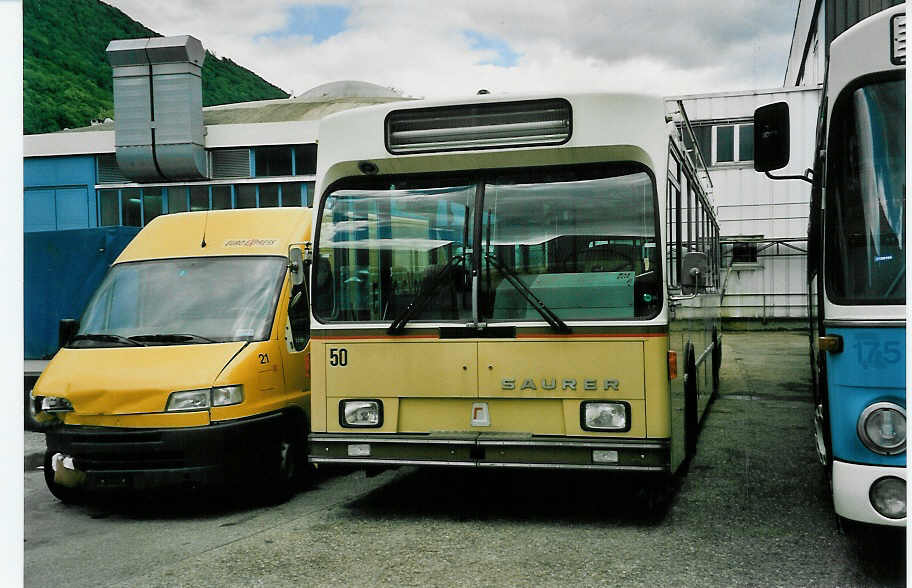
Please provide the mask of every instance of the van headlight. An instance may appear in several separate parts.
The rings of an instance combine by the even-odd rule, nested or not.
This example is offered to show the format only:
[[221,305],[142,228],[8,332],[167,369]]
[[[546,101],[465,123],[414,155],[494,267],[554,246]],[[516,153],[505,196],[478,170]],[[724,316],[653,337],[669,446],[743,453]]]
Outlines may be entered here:
[[341,400],[339,406],[340,425],[347,428],[356,427],[378,427],[382,425],[382,402],[378,400]]
[[40,397],[40,411],[50,413],[69,412],[73,411],[73,407],[71,403],[68,399],[60,397],[53,397],[47,396],[45,397]]
[[203,410],[213,407],[234,405],[243,402],[243,385],[238,385],[214,387],[209,389],[200,389],[174,392],[170,395],[166,407],[166,411],[192,411]]
[[627,402],[615,401],[589,401],[581,403],[581,428],[588,431],[624,432],[630,430],[630,406]]
[[899,405],[888,402],[878,402],[868,406],[860,415],[857,425],[857,434],[864,445],[870,450],[883,455],[893,455],[901,453],[905,450],[906,436],[905,428],[906,422],[904,409]]

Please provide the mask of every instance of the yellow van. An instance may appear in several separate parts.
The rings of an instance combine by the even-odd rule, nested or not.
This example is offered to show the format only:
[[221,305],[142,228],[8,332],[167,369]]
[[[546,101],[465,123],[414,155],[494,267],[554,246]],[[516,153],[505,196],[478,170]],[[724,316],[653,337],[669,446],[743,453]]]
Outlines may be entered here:
[[186,488],[239,480],[254,480],[271,499],[286,499],[306,477],[310,390],[309,304],[304,274],[312,221],[311,210],[304,207],[196,212],[160,216],[149,223],[115,260],[78,323],[63,338],[66,342],[37,381],[31,395],[39,418],[56,423],[48,432],[44,471],[49,490],[63,502],[78,502],[94,491],[109,489],[141,490],[154,487]]

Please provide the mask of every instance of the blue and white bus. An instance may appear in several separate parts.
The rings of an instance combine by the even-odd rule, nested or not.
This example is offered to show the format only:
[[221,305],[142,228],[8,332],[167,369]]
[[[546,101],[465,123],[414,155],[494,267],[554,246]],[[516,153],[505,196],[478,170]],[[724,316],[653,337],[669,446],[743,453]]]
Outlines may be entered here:
[[[815,438],[820,460],[830,474],[835,514],[845,519],[879,525],[902,526],[906,525],[906,385],[905,126],[905,4],[878,13],[854,25],[831,42],[817,133],[810,211],[808,243],[808,269],[811,363],[815,400]],[[768,171],[783,167],[788,160],[788,110],[783,102],[762,107],[755,114],[757,171]]]

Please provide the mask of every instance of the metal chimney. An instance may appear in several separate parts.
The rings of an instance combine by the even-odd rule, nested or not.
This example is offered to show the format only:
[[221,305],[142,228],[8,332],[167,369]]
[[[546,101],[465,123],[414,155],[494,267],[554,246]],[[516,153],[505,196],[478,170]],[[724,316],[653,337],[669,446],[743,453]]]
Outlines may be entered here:
[[205,55],[201,42],[193,36],[181,36],[111,41],[107,48],[107,56],[113,70],[115,121],[115,146],[117,163],[124,175],[139,182],[207,179],[209,175],[204,142],[201,89],[201,70]]

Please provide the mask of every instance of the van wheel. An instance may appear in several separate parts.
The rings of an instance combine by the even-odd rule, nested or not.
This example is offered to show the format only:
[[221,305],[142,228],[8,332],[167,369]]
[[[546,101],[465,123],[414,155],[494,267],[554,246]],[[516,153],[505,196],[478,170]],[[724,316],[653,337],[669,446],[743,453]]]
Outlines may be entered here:
[[685,346],[684,395],[684,426],[685,448],[685,458],[690,459],[696,454],[698,425],[697,379],[694,346],[688,341]]
[[270,467],[271,471],[268,477],[270,484],[267,493],[269,500],[274,503],[284,502],[291,498],[294,494],[308,479],[308,467],[305,445],[301,440],[306,439],[306,431],[297,419],[288,419],[283,424],[281,434],[270,450],[272,454]]
[[77,505],[86,502],[86,494],[84,490],[61,485],[54,482],[54,470],[51,462],[52,460],[53,452],[49,450],[45,452],[44,461],[44,479],[49,490],[53,496],[65,504]]

